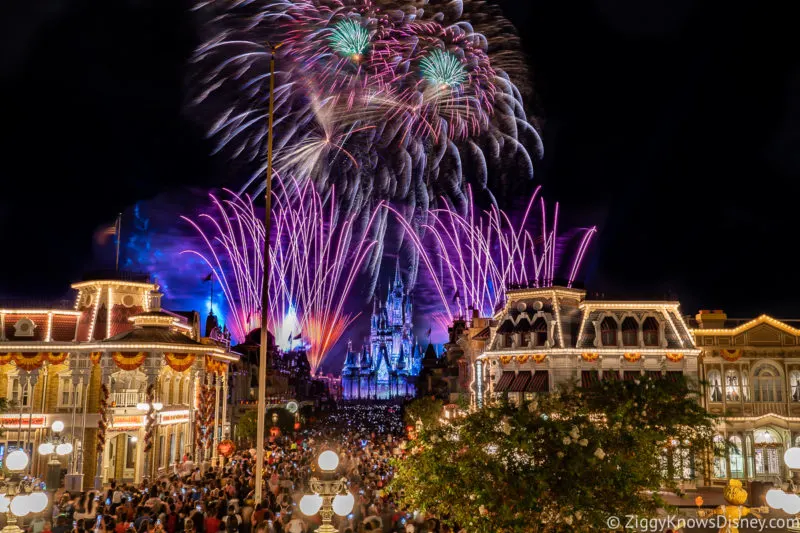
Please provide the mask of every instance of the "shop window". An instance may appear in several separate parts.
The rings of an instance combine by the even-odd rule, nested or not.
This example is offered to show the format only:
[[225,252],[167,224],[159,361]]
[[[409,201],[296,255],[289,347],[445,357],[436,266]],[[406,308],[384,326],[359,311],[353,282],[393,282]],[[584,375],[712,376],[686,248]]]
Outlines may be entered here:
[[638,333],[639,327],[637,321],[632,317],[626,317],[622,323],[622,335],[623,345],[632,347],[634,346],[638,346]]
[[601,323],[601,340],[603,346],[617,346],[617,321],[611,317],[605,317]]

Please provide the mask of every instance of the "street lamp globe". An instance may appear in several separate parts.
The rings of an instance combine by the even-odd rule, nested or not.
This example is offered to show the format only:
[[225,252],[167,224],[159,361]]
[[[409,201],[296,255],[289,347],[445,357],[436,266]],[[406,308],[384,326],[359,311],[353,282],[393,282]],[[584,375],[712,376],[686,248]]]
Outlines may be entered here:
[[794,470],[800,469],[800,447],[791,447],[785,452],[784,457],[784,461],[787,467]]
[[44,511],[48,504],[48,498],[46,493],[39,491],[31,493],[28,497],[29,501],[29,508],[32,513],[38,513]]
[[55,449],[55,450],[58,455],[66,455],[70,454],[73,450],[73,447],[71,443],[63,443],[58,445]]
[[319,511],[321,507],[323,502],[322,497],[318,494],[305,494],[301,499],[299,503],[300,509],[303,514],[309,517],[315,515]]
[[16,450],[11,452],[6,459],[6,466],[9,471],[16,472],[24,470],[27,466],[29,462],[29,458],[25,452],[21,450]]
[[334,497],[332,504],[333,510],[336,515],[341,516],[345,516],[349,514],[352,510],[354,505],[354,496],[349,491],[345,494],[339,494]]
[[144,411],[148,411],[150,406],[150,404],[141,402],[136,404],[136,409]]
[[162,409],[163,409],[163,403],[159,402],[155,402],[152,404],[154,410],[159,411]]
[[326,450],[320,454],[318,460],[318,464],[321,469],[328,472],[333,471],[338,467],[339,461],[339,457],[334,451],[330,450]]
[[771,508],[778,509],[783,509],[784,499],[786,494],[783,490],[779,489],[769,489],[766,494],[766,502]]
[[64,425],[63,421],[57,420],[52,423],[51,428],[53,432],[58,433],[59,433],[64,430]]
[[800,497],[796,494],[786,494],[782,499],[782,508],[787,514],[794,515],[800,513]]
[[28,495],[17,495],[12,499],[9,507],[12,514],[17,517],[23,517],[31,512],[30,507],[30,500]]
[[8,498],[6,494],[2,493],[1,495],[0,493],[0,513],[6,513],[9,511],[9,507],[11,502],[9,498]]
[[55,447],[53,443],[49,442],[44,442],[39,445],[38,449],[39,455],[49,455],[55,452]]

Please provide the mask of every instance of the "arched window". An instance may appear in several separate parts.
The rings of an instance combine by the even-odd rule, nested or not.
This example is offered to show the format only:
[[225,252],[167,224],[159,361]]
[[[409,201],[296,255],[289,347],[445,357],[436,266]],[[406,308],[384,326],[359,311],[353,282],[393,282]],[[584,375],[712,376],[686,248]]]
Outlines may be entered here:
[[740,392],[739,374],[737,370],[733,369],[728,369],[725,373],[725,385],[726,401],[740,401],[740,397],[741,391]]
[[651,316],[646,318],[643,324],[643,340],[645,346],[659,346],[659,325],[654,317]]
[[541,347],[545,346],[547,339],[547,324],[543,317],[539,317],[534,321],[533,328],[533,334],[534,346]]
[[790,374],[791,400],[793,402],[800,402],[800,371],[794,370]]
[[637,321],[632,317],[626,317],[622,323],[622,338],[624,346],[638,346],[638,331],[639,327]]
[[741,382],[742,386],[742,393],[745,401],[749,402],[751,399],[750,388],[749,373],[747,369],[742,369],[742,378]]
[[755,475],[779,475],[781,467],[781,458],[783,454],[783,449],[782,442],[778,434],[773,430],[769,428],[762,428],[754,431],[755,449]]
[[729,436],[730,447],[729,451],[730,477],[735,478],[744,478],[744,467],[743,446],[742,439],[738,436]]
[[755,369],[753,375],[753,384],[754,400],[757,402],[783,402],[783,383],[778,369],[771,365],[765,364]]
[[173,383],[171,399],[171,404],[177,404],[181,403],[181,397],[180,393],[181,391],[181,387],[183,380],[181,377],[176,375],[173,379]]
[[601,323],[601,340],[603,346],[617,346],[617,321],[611,317],[605,317]]
[[713,478],[727,478],[727,471],[725,455],[725,439],[720,435],[716,435],[713,440],[714,444]]
[[709,402],[723,402],[723,395],[721,381],[721,375],[719,370],[713,369],[708,372],[708,386]]

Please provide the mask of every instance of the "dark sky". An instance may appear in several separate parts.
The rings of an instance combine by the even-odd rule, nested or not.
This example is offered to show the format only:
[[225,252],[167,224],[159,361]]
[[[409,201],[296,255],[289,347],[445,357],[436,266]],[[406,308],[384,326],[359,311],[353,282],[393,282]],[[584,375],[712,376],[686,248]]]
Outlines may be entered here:
[[[549,199],[560,200],[568,223],[599,225],[600,233],[589,253],[586,272],[589,289],[617,297],[677,295],[691,314],[699,308],[724,308],[733,316],[753,316],[765,311],[779,316],[800,315],[800,285],[796,280],[796,204],[800,174],[800,65],[792,16],[766,3],[607,0],[569,2],[506,0],[502,5],[522,33],[537,99],[530,107],[539,114],[546,151],[535,176]],[[185,61],[196,42],[186,3],[150,0],[62,1],[6,4],[0,21],[2,118],[0,220],[3,236],[0,296],[57,297],[92,262],[92,231],[132,203],[178,187],[221,185],[201,132],[181,114]]]

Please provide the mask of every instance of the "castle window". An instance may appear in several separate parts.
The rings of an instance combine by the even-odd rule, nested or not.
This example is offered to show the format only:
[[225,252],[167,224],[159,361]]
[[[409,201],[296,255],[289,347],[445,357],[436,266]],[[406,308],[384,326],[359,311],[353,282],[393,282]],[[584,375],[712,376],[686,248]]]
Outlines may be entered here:
[[757,402],[783,402],[783,385],[780,373],[774,366],[766,364],[754,370],[753,379],[753,384],[754,400]]
[[547,332],[547,325],[545,320],[541,316],[535,320],[533,327],[534,342],[534,346],[540,347],[545,346],[548,337]]
[[601,324],[601,338],[603,346],[617,346],[617,322],[611,317],[605,317]]
[[643,324],[643,340],[645,346],[658,346],[659,342],[659,327],[658,323],[654,317],[647,317]]
[[795,370],[790,373],[791,399],[792,402],[800,402],[800,371]]
[[624,346],[638,346],[638,324],[633,317],[626,317],[622,324],[622,337]]

